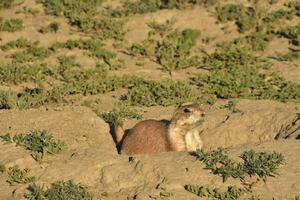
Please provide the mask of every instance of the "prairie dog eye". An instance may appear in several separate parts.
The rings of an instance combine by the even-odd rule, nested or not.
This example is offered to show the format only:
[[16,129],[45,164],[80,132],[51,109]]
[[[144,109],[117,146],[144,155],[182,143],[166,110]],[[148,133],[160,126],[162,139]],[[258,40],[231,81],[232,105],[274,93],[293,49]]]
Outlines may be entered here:
[[191,113],[193,111],[191,109],[187,108],[186,107],[183,111],[185,112],[183,113]]

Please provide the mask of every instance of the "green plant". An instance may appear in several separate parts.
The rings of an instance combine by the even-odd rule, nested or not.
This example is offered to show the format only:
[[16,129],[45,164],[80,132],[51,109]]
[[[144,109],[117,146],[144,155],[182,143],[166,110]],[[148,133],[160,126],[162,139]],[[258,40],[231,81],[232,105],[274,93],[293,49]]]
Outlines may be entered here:
[[99,116],[107,123],[111,125],[115,124],[117,122],[124,120],[125,118],[128,119],[141,119],[142,117],[142,115],[140,114],[135,110],[128,106],[124,105],[122,107],[122,105],[114,108],[114,109],[109,112],[105,112],[99,113]]
[[1,138],[2,142],[9,143],[11,143],[11,136],[8,134],[4,134],[6,135],[0,135],[0,140]]
[[184,9],[190,7],[192,7],[197,4],[202,4],[207,6],[216,4],[217,0],[167,0],[169,1],[161,0],[140,0],[136,1],[124,0],[122,6],[115,9],[110,9],[109,12],[111,16],[115,17],[119,17],[132,15],[137,14],[142,14],[146,13],[153,12],[163,9]]
[[152,21],[147,23],[148,27],[149,27],[154,30],[152,31],[150,31],[147,35],[158,34],[162,37],[163,37],[169,33],[173,30],[173,27],[176,22],[176,20],[175,18],[171,18],[171,19],[166,20],[166,22],[162,23],[158,23],[157,21],[153,20]]
[[266,67],[270,65],[264,60],[256,56],[255,55],[248,44],[243,42],[244,41],[240,42],[240,40],[236,40],[236,41],[224,43],[220,44],[215,51],[215,52],[205,57],[204,58],[200,67],[205,69],[214,70],[225,68],[228,69],[235,69],[237,68],[246,66],[247,67],[251,67],[255,68]]
[[112,39],[121,40],[123,39],[126,32],[124,29],[124,25],[125,21],[123,20],[113,18],[109,17],[103,17],[100,19],[95,21],[93,27],[93,28],[95,31],[95,36],[100,39],[102,40],[107,39]]
[[49,200],[56,200],[60,199],[67,200],[91,200],[93,199],[93,195],[87,189],[87,187],[80,184],[75,183],[72,179],[67,181],[59,181],[52,183],[50,187],[48,188],[43,187],[45,186],[40,186],[36,184],[32,184],[27,188],[28,192],[25,196],[26,199],[35,200],[40,200],[44,199]]
[[130,55],[135,56],[139,56],[148,57],[153,56],[155,52],[155,48],[156,42],[152,40],[146,39],[141,42],[137,43],[139,42],[134,43],[128,48],[127,49],[127,53]]
[[3,9],[11,8],[13,6],[14,2],[14,0],[0,0],[0,10]]
[[133,87],[129,88],[128,93],[124,97],[129,104],[138,106],[156,106],[154,105],[166,106],[183,103],[188,101],[192,99],[191,91],[191,87],[187,83],[179,81],[173,81],[170,80],[166,81],[157,82],[153,81],[145,81],[140,83]]
[[11,19],[3,20],[3,18],[0,18],[0,32],[3,31],[10,32],[14,32],[22,30],[24,28],[23,21],[23,20],[18,18],[14,19]]
[[204,152],[203,150],[197,150],[195,156],[201,161],[205,163],[207,169],[211,170],[213,174],[218,174],[222,176],[225,182],[229,177],[238,178],[243,181],[246,175],[251,176],[257,175],[260,179],[261,177],[265,182],[268,176],[274,176],[277,172],[278,166],[282,164],[284,159],[283,155],[279,153],[273,152],[256,152],[252,150],[246,151],[241,155],[242,160],[243,158],[243,163],[236,162],[229,158],[229,157],[224,149],[219,148],[219,149],[208,152]]
[[277,32],[277,34],[284,37],[289,39],[291,44],[298,45],[299,47],[300,43],[300,23],[295,26],[291,26],[284,28]]
[[40,29],[39,32],[44,33],[42,34],[48,33],[50,32],[55,33],[60,29],[61,25],[59,22],[55,22],[55,21],[46,26]]
[[28,192],[29,193],[27,193],[23,196],[27,199],[32,200],[44,200],[45,198],[45,186],[43,185],[38,185],[35,183],[30,184],[27,188]]
[[39,42],[37,41],[33,42],[22,37],[19,38],[11,41],[1,46],[0,47],[3,51],[5,51],[16,48],[20,49],[24,49],[23,50],[17,51],[11,55],[11,59],[12,58],[14,62],[23,63],[35,61],[39,60],[44,59],[51,55],[52,51],[50,49],[40,46]]
[[77,26],[81,31],[85,31],[92,28],[96,14],[97,14],[97,8],[102,2],[102,0],[39,0],[44,6],[47,14],[58,16],[64,15],[63,16],[67,17],[71,25]]
[[26,14],[30,14],[34,16],[38,16],[36,15],[39,14],[40,11],[37,9],[32,8],[25,6],[23,6],[22,9],[17,10],[16,13],[17,14],[21,14],[19,13]]
[[88,39],[86,40],[80,39],[78,40],[68,40],[64,43],[55,43],[54,46],[50,47],[50,49],[55,50],[59,48],[64,48],[73,49],[77,48],[80,49],[87,50],[90,52],[90,56],[98,58],[98,59],[103,61],[105,65],[108,65],[110,69],[117,69],[121,67],[121,60],[117,59],[117,55],[113,52],[109,51],[104,48],[102,43],[101,40],[93,39]]
[[291,100],[300,100],[300,85],[287,80],[275,74],[266,75],[258,72],[258,70],[248,67],[233,69],[225,69],[213,71],[210,75],[206,75],[197,77],[192,80],[201,89],[202,93],[214,95],[217,98],[227,99],[230,98],[243,98],[266,99],[271,99],[280,101],[285,102]]
[[0,173],[4,173],[6,170],[6,168],[4,164],[0,163]]
[[176,69],[180,69],[198,65],[199,64],[198,57],[191,55],[191,48],[196,45],[196,40],[200,35],[200,31],[191,29],[187,29],[180,32],[176,30],[168,35],[162,42],[158,42],[155,53],[158,63],[162,65],[164,69],[170,73]]
[[25,82],[40,82],[53,73],[52,69],[47,66],[39,64],[25,64],[13,62],[9,64],[6,64],[0,63],[0,83],[8,83],[17,84]]
[[7,169],[8,177],[7,181],[10,185],[21,184],[25,184],[29,183],[34,182],[36,178],[33,176],[29,176],[29,173],[31,171],[27,168],[23,169],[20,169],[17,165],[12,167],[11,167]]
[[55,154],[60,153],[64,148],[65,150],[66,146],[64,142],[60,141],[61,140],[56,141],[53,137],[48,131],[44,130],[38,130],[36,131],[32,131],[31,133],[27,134],[21,134],[15,135],[12,139],[13,142],[18,146],[23,146],[27,149],[31,151],[31,155],[35,160],[40,161],[43,159],[46,154]]
[[223,191],[219,188],[211,188],[203,186],[200,186],[188,184],[189,185],[185,185],[185,190],[194,194],[200,197],[205,197],[212,198],[220,200],[233,200],[237,199],[246,192],[246,190],[242,188],[238,188],[235,186],[229,186],[227,189],[227,191]]
[[216,14],[219,21],[225,23],[223,22],[232,21],[236,21],[237,27],[238,25],[238,30],[243,33],[244,32],[249,30],[255,26],[256,24],[256,16],[255,9],[252,7],[245,7],[244,5],[240,4],[227,4],[225,5],[216,7]]
[[300,59],[300,51],[296,50],[292,50],[292,49],[285,54],[283,54],[277,53],[276,56],[272,57],[274,59],[280,61],[291,61]]
[[12,58],[14,62],[21,63],[31,62],[39,60],[42,60],[50,56],[52,52],[48,49],[44,47],[41,47],[37,45],[35,45],[30,47],[29,47],[24,50],[20,51],[18,51],[12,54],[11,57]]
[[231,113],[238,113],[242,112],[242,111],[236,108],[237,101],[235,100],[230,100],[226,105],[219,107],[221,108],[225,108],[231,111],[233,112]]
[[59,93],[59,91],[53,90],[47,90],[39,88],[25,88],[24,90],[19,92],[5,91],[0,91],[0,109],[21,109],[36,108],[47,105],[54,105],[61,104],[65,102],[66,102],[62,93]]
[[244,152],[241,157],[243,159],[245,171],[251,176],[256,175],[266,181],[267,177],[270,176],[278,175],[277,170],[279,165],[283,164],[284,159],[283,155],[279,153],[273,152],[256,152],[252,150],[251,150]]

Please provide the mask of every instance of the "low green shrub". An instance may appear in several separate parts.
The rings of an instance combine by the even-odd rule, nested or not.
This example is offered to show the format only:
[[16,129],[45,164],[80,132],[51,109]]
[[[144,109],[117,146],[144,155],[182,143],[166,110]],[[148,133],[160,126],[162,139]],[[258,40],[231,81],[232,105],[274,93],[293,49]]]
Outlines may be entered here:
[[71,25],[77,26],[80,30],[84,31],[89,29],[92,28],[93,24],[93,20],[95,17],[97,13],[97,7],[102,4],[102,0],[39,0],[39,2],[43,4],[45,8],[46,13],[51,15],[60,16],[64,16],[68,18]]
[[204,197],[211,198],[218,200],[231,200],[240,199],[238,198],[246,192],[247,191],[243,188],[238,188],[235,186],[229,186],[227,189],[227,191],[223,191],[219,188],[213,188],[202,186],[200,186],[188,184],[186,185],[185,186],[185,190],[194,194],[200,197]]
[[116,53],[109,51],[104,48],[102,43],[101,40],[95,39],[88,39],[86,40],[80,39],[78,40],[68,40],[64,43],[56,43],[52,45],[53,46],[48,49],[52,49],[54,51],[58,49],[59,48],[63,48],[74,49],[76,48],[80,49],[87,50],[90,52],[90,56],[95,57],[100,60],[111,69],[117,69],[121,67],[122,63],[122,62],[119,58],[118,60]]
[[23,30],[24,27],[23,20],[18,18],[14,19],[9,19],[5,20],[2,18],[0,18],[0,32],[3,31],[10,32],[14,32]]
[[176,104],[180,104],[191,100],[192,98],[191,92],[191,88],[188,84],[184,82],[167,80],[167,81],[156,82],[154,81],[145,81],[133,87],[129,88],[128,93],[124,97],[128,102],[130,104],[136,106],[154,106],[158,105],[163,106],[167,106]]
[[140,114],[134,109],[129,106],[125,105],[121,106],[118,106],[109,112],[105,112],[99,113],[99,116],[107,123],[111,125],[115,124],[117,122],[121,121],[125,119],[141,119],[142,117],[142,115]]
[[48,200],[56,200],[60,199],[67,200],[90,200],[94,199],[92,193],[87,190],[87,187],[81,184],[76,184],[73,180],[70,180],[66,181],[59,181],[52,183],[50,187],[48,188],[42,185],[42,186],[38,185],[35,183],[31,184],[27,189],[28,193],[24,194],[26,199],[35,200],[39,200],[43,199]]
[[265,181],[266,181],[267,177],[276,175],[278,167],[283,163],[284,159],[283,155],[279,153],[273,152],[256,152],[252,150],[245,151],[241,156],[243,163],[237,162],[230,159],[227,153],[224,149],[219,148],[219,149],[208,152],[204,152],[203,150],[197,150],[195,156],[206,165],[206,168],[211,170],[213,174],[217,174],[222,176],[224,182],[230,177],[239,178],[242,182],[246,176],[257,176]]
[[277,34],[283,37],[288,38],[293,45],[295,45],[300,46],[300,23],[294,26],[291,26],[284,28],[277,32]]
[[7,9],[12,7],[13,5],[15,0],[0,0],[0,10],[3,9]]
[[208,94],[215,95],[215,97],[224,99],[233,98],[244,98],[265,99],[269,99],[276,100],[284,102],[292,100],[300,100],[300,85],[287,80],[275,74],[266,75],[258,72],[259,71],[250,67],[243,67],[245,68],[231,69],[225,69],[213,71],[210,75],[199,76],[194,78],[193,82],[200,87],[199,88],[204,94]]
[[[10,139],[12,140],[10,142],[14,142],[18,146],[24,146],[27,150],[31,151],[31,155],[35,160],[40,161],[43,159],[46,154],[57,154],[61,152],[66,147],[65,143],[59,140],[55,141],[55,140],[52,135],[48,131],[44,130],[36,130],[38,131],[33,131],[28,134],[18,134],[16,135],[11,139],[12,138],[8,135],[4,135],[4,141],[7,142],[9,141],[6,140]],[[0,138],[1,139],[3,140],[3,137]]]
[[41,28],[39,31],[40,32],[44,34],[47,33],[52,32],[50,33],[55,33],[60,29],[61,25],[59,22],[54,22],[50,23],[50,24],[46,26]]
[[29,174],[30,170],[28,168],[22,169],[18,168],[20,167],[16,165],[16,166],[11,167],[7,169],[8,177],[7,182],[11,185],[21,184],[25,184],[30,183],[35,181],[37,179],[33,176],[29,176]]
[[30,14],[34,16],[38,16],[36,15],[40,13],[41,12],[37,9],[32,8],[25,6],[23,6],[22,9],[17,10],[16,13],[17,14],[21,14],[19,13],[26,14]]
[[0,63],[0,83],[19,84],[25,82],[29,82],[40,83],[48,77],[46,76],[50,76],[53,74],[53,70],[47,66],[46,65],[36,64],[29,64],[31,65],[13,62],[9,64],[6,64]]
[[200,31],[191,29],[187,29],[180,32],[179,31],[175,31],[169,34],[162,42],[158,42],[155,53],[156,58],[158,63],[162,65],[164,70],[168,71],[170,73],[176,69],[181,69],[193,66],[197,66],[199,63],[199,58],[195,55],[196,56],[191,55],[191,48],[195,46],[196,40],[200,35]]
[[277,53],[276,56],[270,57],[272,58],[279,61],[288,61],[299,60],[300,58],[300,51],[298,50],[294,50],[290,49],[287,53],[283,54]]

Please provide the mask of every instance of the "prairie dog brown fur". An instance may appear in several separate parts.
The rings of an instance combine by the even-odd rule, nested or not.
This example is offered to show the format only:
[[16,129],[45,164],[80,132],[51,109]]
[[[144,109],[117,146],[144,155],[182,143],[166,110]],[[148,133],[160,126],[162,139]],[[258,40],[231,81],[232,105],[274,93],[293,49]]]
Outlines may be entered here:
[[199,130],[197,128],[204,120],[205,114],[200,105],[196,104],[191,104],[182,106],[176,109],[170,121],[164,120],[153,120],[151,119],[142,121],[138,123],[130,130],[128,134],[124,135],[123,123],[117,123],[115,126],[116,141],[120,148],[120,153],[131,154],[152,154],[169,151],[194,151],[202,148],[202,141],[199,134]]

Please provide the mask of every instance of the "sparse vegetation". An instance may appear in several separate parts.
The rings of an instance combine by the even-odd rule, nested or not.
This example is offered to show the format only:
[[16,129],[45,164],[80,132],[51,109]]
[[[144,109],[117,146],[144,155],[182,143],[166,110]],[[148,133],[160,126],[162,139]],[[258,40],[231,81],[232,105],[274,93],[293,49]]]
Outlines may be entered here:
[[12,7],[14,3],[14,0],[0,0],[0,10],[3,9],[7,9]]
[[228,155],[224,149],[219,149],[208,152],[204,152],[203,150],[196,151],[196,157],[201,161],[205,163],[207,169],[211,170],[213,174],[218,174],[222,176],[225,182],[229,177],[238,178],[244,181],[245,175],[252,176],[257,176],[265,181],[268,176],[273,176],[278,173],[276,171],[281,164],[282,164],[284,159],[282,154],[274,152],[256,152],[252,150],[246,151],[241,155],[242,160],[243,158],[243,163],[239,163],[234,161],[230,159]]
[[99,40],[95,39],[91,39],[85,40],[80,39],[78,40],[69,40],[64,43],[56,43],[49,48],[55,51],[59,48],[75,49],[76,48],[80,49],[87,50],[90,52],[90,56],[94,57],[98,59],[101,61],[111,69],[117,69],[121,67],[122,61],[119,59],[117,59],[117,55],[113,52],[106,50],[103,46],[102,42]]
[[62,15],[68,18],[71,25],[77,26],[79,29],[83,31],[89,29],[93,26],[93,20],[95,17],[97,13],[97,7],[102,4],[102,0],[87,0],[89,1],[81,0],[75,0],[77,1],[71,0],[72,1],[65,0],[59,1],[61,0],[39,0],[45,7],[46,13],[51,15],[60,16]]
[[[186,29],[182,31],[175,30],[171,32],[174,21],[170,20],[167,20],[166,23],[160,24],[154,21],[148,24],[153,30],[148,33],[149,38],[139,43],[135,43],[127,49],[129,54],[135,56],[152,57],[162,66],[163,70],[169,72],[170,75],[174,70],[181,69],[198,65],[200,61],[197,55],[193,53],[191,49],[196,45],[196,41],[200,34],[199,30],[190,29]],[[161,41],[153,38],[153,37],[156,34],[164,38]]]
[[117,122],[121,121],[125,119],[141,119],[142,117],[142,115],[140,114],[134,109],[128,106],[121,105],[117,107],[116,107],[111,111],[110,112],[106,112],[98,113],[98,115],[102,117],[103,120],[107,123],[111,125],[115,124]]
[[61,24],[58,22],[53,22],[48,25],[40,29],[39,31],[44,34],[47,33],[51,32],[52,33],[56,33],[60,28]]
[[21,14],[19,13],[26,14],[30,14],[34,16],[38,16],[36,15],[40,13],[41,12],[37,9],[32,8],[25,6],[23,6],[22,9],[17,10],[16,13],[17,14]]
[[0,163],[0,173],[4,173],[6,170],[6,168],[4,164]]
[[190,86],[186,83],[178,81],[164,81],[160,82],[150,81],[146,81],[139,84],[134,87],[130,88],[124,98],[128,101],[129,104],[137,106],[156,106],[154,105],[166,106],[183,103],[188,101],[192,99],[191,90]]
[[300,51],[296,50],[292,50],[292,48],[290,51],[285,54],[281,54],[277,53],[276,56],[272,57],[274,59],[280,61],[291,61],[300,59]]
[[191,47],[195,46],[196,40],[200,35],[200,31],[189,29],[187,29],[181,32],[175,31],[171,33],[161,42],[159,42],[156,48],[156,53],[157,62],[162,65],[164,69],[170,73],[176,69],[181,69],[193,66],[197,66],[199,63],[198,57],[195,55],[191,55]]
[[229,186],[227,189],[227,191],[223,191],[219,188],[212,188],[203,186],[191,185],[189,184],[185,186],[185,188],[186,190],[200,197],[206,197],[215,199],[220,200],[233,200],[237,199],[247,191],[243,188],[238,188],[235,186]]
[[23,20],[18,18],[13,19],[9,19],[5,20],[2,18],[0,18],[0,33],[1,31],[12,32],[21,31],[24,27]]
[[291,44],[295,45],[300,46],[300,22],[298,25],[294,26],[290,26],[283,29],[277,32],[279,33],[276,34],[280,34],[279,35],[289,39]]
[[7,182],[11,185],[20,184],[25,184],[29,183],[34,182],[36,178],[33,176],[29,176],[29,174],[30,170],[28,168],[22,169],[18,168],[20,167],[16,165],[15,166],[8,168],[7,172],[8,176]]
[[124,1],[122,6],[121,6],[116,9],[111,9],[110,11],[110,15],[114,17],[119,17],[132,15],[137,14],[143,14],[151,12],[154,12],[163,9],[184,9],[190,7],[192,7],[197,4],[202,4],[206,6],[210,6],[216,4],[218,0],[193,0],[189,1],[179,0],[171,0],[167,1],[161,0],[143,0],[133,1],[127,0],[125,1]]
[[[31,155],[35,160],[40,161],[44,158],[46,154],[56,154],[61,152],[66,147],[65,143],[59,140],[57,141],[53,138],[52,134],[45,130],[38,130],[36,131],[32,131],[31,133],[27,134],[18,134],[13,137],[11,141],[12,142],[16,143],[17,146],[24,146],[26,149],[31,151]],[[3,136],[5,137],[0,138],[6,142],[7,142],[7,138],[12,138],[9,136]]]
[[27,189],[28,193],[24,194],[26,199],[35,200],[45,199],[48,200],[55,200],[59,199],[70,200],[91,200],[93,199],[93,195],[87,189],[87,187],[80,184],[78,184],[71,180],[67,181],[60,181],[52,183],[50,187],[49,188],[45,188],[45,186],[41,186],[34,183],[30,185]]
[[242,111],[237,108],[236,109],[237,101],[235,100],[229,100],[227,104],[220,107],[220,108],[224,108],[229,110],[233,113],[241,113]]

